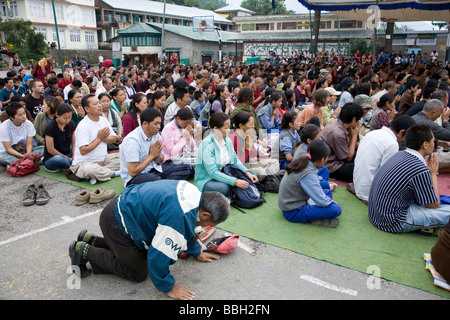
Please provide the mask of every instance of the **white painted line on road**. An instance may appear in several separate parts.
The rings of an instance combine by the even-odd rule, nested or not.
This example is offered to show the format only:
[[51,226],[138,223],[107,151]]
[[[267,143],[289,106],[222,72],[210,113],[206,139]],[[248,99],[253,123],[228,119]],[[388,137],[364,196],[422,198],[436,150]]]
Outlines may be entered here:
[[73,218],[66,216],[60,217],[64,220],[63,221],[57,222],[50,225],[46,227],[39,229],[33,230],[27,233],[10,238],[6,240],[0,242],[0,246],[11,243],[24,238],[43,232],[60,226],[74,221],[83,219],[90,216],[98,213],[102,211],[102,209],[100,209],[95,211],[86,213],[79,216]]
[[312,283],[323,287],[330,290],[346,294],[353,296],[357,296],[358,292],[354,290],[345,288],[338,287],[334,285],[321,280],[307,275],[301,275],[300,278],[304,280],[308,281]]

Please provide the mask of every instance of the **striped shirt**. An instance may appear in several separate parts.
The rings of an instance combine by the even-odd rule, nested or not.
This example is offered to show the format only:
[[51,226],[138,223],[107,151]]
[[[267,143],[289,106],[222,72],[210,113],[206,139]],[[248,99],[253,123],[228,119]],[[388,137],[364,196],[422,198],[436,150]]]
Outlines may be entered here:
[[436,202],[439,200],[436,195],[433,186],[431,174],[422,156],[415,150],[408,149],[394,154],[377,172],[375,176],[370,190],[369,199],[369,219],[374,226],[384,231],[394,233],[401,232],[405,221],[409,206],[414,202],[418,205],[423,205]]

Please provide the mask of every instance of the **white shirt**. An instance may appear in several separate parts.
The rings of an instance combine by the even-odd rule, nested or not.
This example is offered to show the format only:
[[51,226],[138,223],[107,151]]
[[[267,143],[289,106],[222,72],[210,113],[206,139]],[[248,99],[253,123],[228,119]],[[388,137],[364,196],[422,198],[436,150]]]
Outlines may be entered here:
[[88,145],[97,138],[98,132],[99,130],[109,126],[110,132],[110,136],[115,134],[112,128],[109,123],[110,122],[101,116],[97,122],[93,121],[86,116],[79,123],[75,131],[75,150],[74,159],[71,165],[76,165],[82,162],[98,162],[103,161],[107,153],[107,144],[103,141],[93,150],[84,156],[80,152],[80,147]]
[[35,127],[31,121],[27,120],[20,126],[14,125],[10,119],[9,119],[0,124],[0,152],[5,152],[6,150],[3,144],[4,141],[9,142],[12,146],[20,142],[24,143],[26,146],[26,141],[28,137],[34,137],[36,134]]
[[372,101],[377,100],[379,101],[382,96],[387,93],[389,92],[385,89],[383,89],[383,90],[377,93],[372,96],[371,95],[371,99]]
[[178,80],[180,78],[180,74],[179,73],[175,73],[175,71],[172,75],[172,78],[174,82]]
[[101,93],[106,92],[108,93],[106,89],[102,86],[96,90],[95,94],[97,98],[98,98],[98,97]]
[[180,109],[180,107],[174,102],[172,102],[167,108],[167,109],[164,116],[164,125],[167,125],[174,117]]
[[[68,93],[72,90],[73,90],[72,86],[70,84],[66,86],[63,91],[64,96],[64,100],[67,101],[68,99]],[[78,91],[80,91],[79,89]]]
[[378,169],[393,155],[399,151],[399,147],[397,139],[393,131],[387,127],[382,127],[381,129],[372,131],[365,135],[360,142],[355,159],[354,174],[353,180],[356,196],[361,199],[368,201],[371,184]]
[[216,140],[215,142],[219,148],[220,152],[221,160],[221,169],[225,167],[226,165],[230,164],[230,156],[229,156],[227,147],[225,141],[223,141],[220,143],[219,144]]

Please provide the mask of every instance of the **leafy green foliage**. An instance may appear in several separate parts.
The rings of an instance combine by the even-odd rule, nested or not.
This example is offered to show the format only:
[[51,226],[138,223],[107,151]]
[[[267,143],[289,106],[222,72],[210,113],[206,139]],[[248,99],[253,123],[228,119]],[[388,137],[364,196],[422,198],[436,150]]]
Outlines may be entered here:
[[7,19],[7,20],[0,22],[0,31],[4,32],[6,42],[13,45],[12,51],[18,52],[20,57],[24,62],[30,59],[39,60],[47,51],[48,47],[44,39],[44,35],[40,33],[36,33],[31,21],[22,19]]
[[275,0],[275,9],[272,8],[272,0],[245,0],[241,2],[241,7],[254,11],[258,15],[273,15],[290,14],[294,14],[295,12],[291,10],[287,10],[285,5],[284,0]]

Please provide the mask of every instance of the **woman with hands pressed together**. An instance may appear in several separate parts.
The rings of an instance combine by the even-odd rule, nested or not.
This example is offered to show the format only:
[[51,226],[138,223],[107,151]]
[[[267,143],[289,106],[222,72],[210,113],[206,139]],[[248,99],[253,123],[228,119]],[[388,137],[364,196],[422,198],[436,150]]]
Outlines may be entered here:
[[240,161],[234,150],[232,141],[228,137],[231,123],[230,118],[226,113],[215,113],[211,116],[210,123],[211,131],[209,135],[205,137],[199,147],[197,155],[197,162],[195,172],[195,184],[200,191],[217,191],[228,197],[230,196],[230,186],[236,186],[240,188],[245,189],[249,187],[249,183],[247,181],[234,178],[225,174],[221,171],[227,164],[235,165],[246,174],[249,179],[253,182],[258,182],[258,178],[248,169]]

